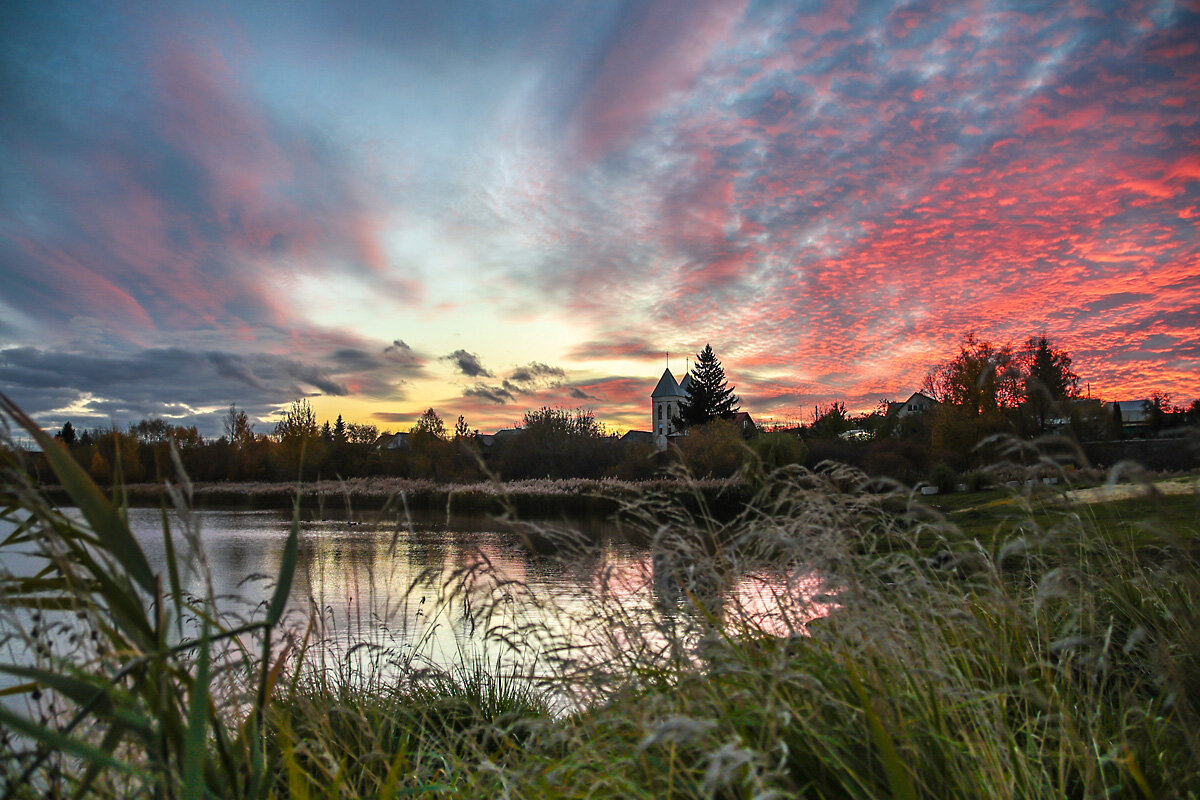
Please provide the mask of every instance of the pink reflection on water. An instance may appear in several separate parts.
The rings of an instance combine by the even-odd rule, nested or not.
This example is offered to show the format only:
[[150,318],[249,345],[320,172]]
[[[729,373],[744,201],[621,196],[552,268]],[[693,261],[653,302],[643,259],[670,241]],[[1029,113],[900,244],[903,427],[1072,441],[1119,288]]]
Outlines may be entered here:
[[749,632],[759,632],[775,636],[808,635],[807,625],[814,620],[827,616],[839,607],[827,585],[825,579],[811,569],[797,568],[783,574],[747,573],[737,584],[727,601],[726,628],[745,626]]

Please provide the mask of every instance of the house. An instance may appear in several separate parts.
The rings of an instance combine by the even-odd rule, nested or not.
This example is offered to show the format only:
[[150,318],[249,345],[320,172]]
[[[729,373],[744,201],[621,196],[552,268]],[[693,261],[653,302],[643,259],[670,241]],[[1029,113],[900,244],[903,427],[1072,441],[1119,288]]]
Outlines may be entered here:
[[748,412],[740,411],[733,416],[732,421],[745,438],[754,435],[757,431],[757,427],[755,423]]
[[1110,416],[1120,422],[1122,435],[1138,437],[1145,435],[1151,428],[1151,420],[1149,412],[1150,402],[1146,400],[1126,400],[1106,403],[1107,410]]
[[887,416],[900,418],[925,412],[939,404],[938,401],[918,391],[913,393],[906,401],[898,403],[892,402],[887,403]]
[[409,433],[403,432],[394,434],[390,433],[381,434],[376,440],[374,445],[377,450],[405,450],[409,449]]
[[624,444],[642,444],[653,445],[655,441],[655,437],[653,433],[649,431],[629,430],[619,439]]
[[524,431],[520,428],[509,428],[507,429],[501,429],[492,434],[481,434],[477,437],[480,445],[485,448],[489,448],[498,442],[513,437],[521,435]]

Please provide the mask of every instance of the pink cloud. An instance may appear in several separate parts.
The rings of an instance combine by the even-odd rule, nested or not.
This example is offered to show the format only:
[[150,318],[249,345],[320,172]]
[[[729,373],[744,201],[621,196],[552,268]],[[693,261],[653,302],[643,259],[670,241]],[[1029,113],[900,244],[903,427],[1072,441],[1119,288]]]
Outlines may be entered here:
[[586,159],[596,158],[626,141],[672,94],[688,88],[714,49],[727,35],[741,13],[744,1],[720,2],[716,0],[668,0],[658,3],[637,5],[627,28],[605,56],[580,108],[575,122],[580,149]]

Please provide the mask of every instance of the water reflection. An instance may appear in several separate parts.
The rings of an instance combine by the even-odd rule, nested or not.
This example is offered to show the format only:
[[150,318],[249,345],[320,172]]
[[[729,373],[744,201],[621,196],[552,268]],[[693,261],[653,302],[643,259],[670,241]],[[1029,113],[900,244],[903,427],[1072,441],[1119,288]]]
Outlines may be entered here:
[[[661,657],[680,640],[679,628],[721,625],[787,636],[802,632],[804,623],[829,608],[813,601],[821,587],[818,577],[802,570],[780,567],[739,574],[725,564],[714,565],[627,539],[610,524],[592,520],[570,534],[506,526],[483,517],[367,517],[303,520],[298,565],[284,619],[298,636],[311,626],[324,658],[371,658],[385,652],[387,660],[449,667],[479,653],[494,652],[499,660],[539,671],[562,670],[564,664],[586,665],[589,653],[627,652],[631,657]],[[261,615],[272,590],[291,522],[289,514],[273,511],[194,511],[185,518],[171,516],[176,546],[190,566],[182,575],[186,591],[198,596],[212,593],[226,610],[242,617]],[[155,509],[130,509],[129,522],[156,572],[166,568],[160,511]]]

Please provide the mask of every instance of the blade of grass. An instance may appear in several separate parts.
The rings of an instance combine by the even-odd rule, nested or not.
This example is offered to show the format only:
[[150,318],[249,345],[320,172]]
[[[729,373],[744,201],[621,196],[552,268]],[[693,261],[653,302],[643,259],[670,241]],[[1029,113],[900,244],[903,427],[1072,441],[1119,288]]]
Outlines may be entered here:
[[182,797],[186,800],[203,800],[205,792],[204,782],[204,771],[207,734],[207,723],[209,699],[210,642],[207,621],[199,638],[199,649],[197,671],[191,687],[183,752],[183,778]]
[[111,502],[106,499],[99,488],[61,443],[52,439],[5,395],[0,394],[0,407],[28,432],[39,445],[55,474],[111,554],[125,569],[131,578],[149,594],[154,592],[154,576],[142,549]]
[[880,751],[880,758],[885,770],[892,796],[904,800],[916,800],[917,794],[911,778],[901,759],[893,740],[883,724],[852,661],[847,657],[844,661],[853,686],[860,699],[871,730],[872,738]]
[[[78,757],[89,763],[96,763],[129,774],[137,773],[137,769],[132,765],[117,759],[110,753],[102,749],[70,737],[46,726],[40,725],[19,715],[0,705],[0,722],[12,729],[44,744],[54,750]],[[13,785],[5,796],[9,797],[17,787]]]

